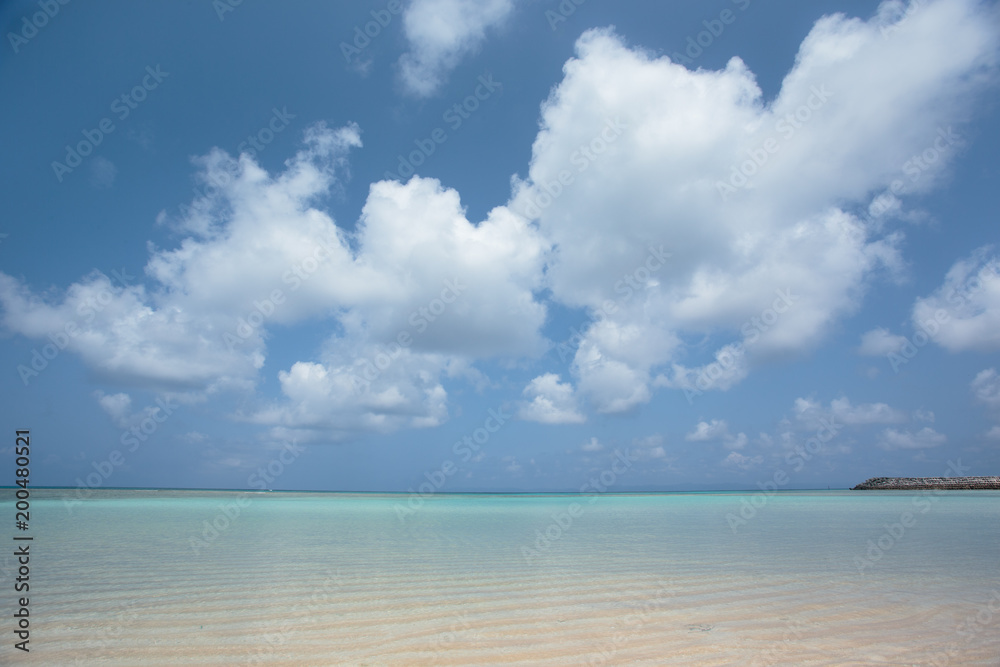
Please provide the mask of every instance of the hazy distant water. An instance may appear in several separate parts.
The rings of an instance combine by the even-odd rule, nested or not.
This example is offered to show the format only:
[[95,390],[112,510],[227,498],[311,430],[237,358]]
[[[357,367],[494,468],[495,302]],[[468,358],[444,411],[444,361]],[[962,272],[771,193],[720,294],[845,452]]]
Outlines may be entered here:
[[[412,513],[402,513],[407,496],[164,492],[106,492],[75,506],[70,514],[55,492],[36,491],[32,499],[31,654],[13,651],[11,561],[0,557],[2,621],[0,664],[189,665],[287,664],[334,665],[800,664],[825,665],[1000,665],[1000,493],[787,492],[768,498],[739,493],[580,497],[573,495],[523,496],[469,495],[432,497]],[[241,497],[250,502],[231,520],[221,508]],[[1,491],[0,516],[14,518],[10,491]]]

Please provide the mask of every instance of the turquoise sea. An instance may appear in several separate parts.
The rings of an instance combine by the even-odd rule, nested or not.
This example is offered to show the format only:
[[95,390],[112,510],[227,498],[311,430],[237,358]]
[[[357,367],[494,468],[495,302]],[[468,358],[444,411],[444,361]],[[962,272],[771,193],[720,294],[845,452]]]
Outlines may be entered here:
[[[415,503],[406,495],[176,491],[102,491],[74,504],[74,490],[33,490],[30,573],[31,653],[14,650],[14,548],[5,548],[0,558],[3,622],[0,664],[96,665],[1000,665],[1000,492],[853,492],[705,493],[626,495],[437,495]],[[0,516],[14,518],[13,490],[0,490]]]

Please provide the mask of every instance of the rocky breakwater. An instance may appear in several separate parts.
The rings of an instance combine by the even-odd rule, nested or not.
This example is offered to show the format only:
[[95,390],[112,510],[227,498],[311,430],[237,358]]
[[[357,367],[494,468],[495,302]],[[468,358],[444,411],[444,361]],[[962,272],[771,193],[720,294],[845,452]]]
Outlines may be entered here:
[[935,477],[907,478],[873,477],[852,488],[852,490],[922,490],[931,489],[954,490],[1000,490],[1000,476],[976,476],[974,477]]

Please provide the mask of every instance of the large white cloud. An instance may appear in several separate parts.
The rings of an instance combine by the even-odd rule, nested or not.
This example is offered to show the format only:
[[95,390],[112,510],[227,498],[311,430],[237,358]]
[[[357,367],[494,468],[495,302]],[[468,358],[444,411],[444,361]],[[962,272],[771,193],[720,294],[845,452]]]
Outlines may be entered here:
[[333,132],[320,125],[306,132],[305,147],[287,163],[286,172],[272,178],[247,155],[235,159],[216,149],[200,161],[199,177],[218,186],[196,199],[183,219],[173,221],[178,231],[187,235],[175,250],[153,250],[145,269],[149,287],[95,273],[70,286],[61,298],[42,300],[13,278],[0,273],[0,294],[5,328],[38,339],[54,332],[70,333],[65,348],[78,353],[93,369],[117,381],[142,384],[162,390],[183,389],[202,391],[225,386],[250,386],[264,362],[266,328],[275,323],[293,323],[322,312],[391,292],[395,286],[354,260],[345,237],[328,216],[310,206],[312,201],[335,184],[349,149],[361,145],[357,126],[349,126]]
[[505,20],[514,8],[514,0],[411,0],[404,13],[404,32],[411,48],[399,60],[400,73],[405,89],[415,95],[425,97],[433,94],[445,81],[449,73],[464,57],[478,49],[485,38],[487,30]]
[[[474,364],[486,358],[531,359],[548,345],[539,332],[548,313],[538,294],[593,315],[573,358],[570,383],[551,373],[536,377],[525,391],[522,418],[561,423],[584,420],[583,399],[599,413],[627,412],[650,400],[654,387],[671,387],[727,389],[767,360],[814,349],[837,319],[857,308],[874,276],[900,272],[900,234],[891,223],[909,192],[932,185],[951,152],[897,189],[904,164],[965,118],[972,96],[995,69],[997,21],[973,0],[924,2],[893,31],[883,30],[901,17],[900,3],[888,3],[868,22],[836,15],[819,20],[805,40],[775,100],[765,100],[750,70],[736,57],[721,71],[692,70],[627,45],[611,29],[587,31],[545,104],[525,180],[514,179],[511,200],[479,221],[467,220],[458,193],[431,179],[374,183],[355,230],[348,232],[319,207],[321,198],[340,187],[350,150],[361,145],[359,127],[309,129],[304,147],[280,173],[269,174],[250,158],[214,151],[200,161],[202,179],[224,184],[193,203],[191,213],[173,223],[184,238],[174,249],[151,249],[144,285],[116,284],[102,274],[89,275],[57,296],[39,296],[16,278],[0,273],[2,324],[10,332],[41,339],[76,324],[64,346],[110,379],[161,389],[203,392],[255,386],[272,337],[307,320],[330,330],[321,351],[306,350],[278,374],[282,395],[243,414],[244,418],[307,437],[347,437],[351,432],[437,425],[448,417],[446,377],[483,381]],[[419,95],[433,91],[449,68],[510,12],[511,1],[416,0],[407,10],[406,31],[414,49],[402,60],[404,78]],[[960,349],[996,346],[997,282],[988,275],[940,341]],[[891,423],[897,416],[881,404],[856,407],[836,401],[825,411],[856,423]],[[728,337],[709,365],[690,350],[710,336]],[[894,202],[876,222],[858,217],[872,199]],[[976,254],[977,265],[953,269],[956,286],[987,260]],[[879,333],[863,344],[869,351],[886,348],[887,335]],[[937,293],[916,305],[932,309]]]
[[[443,188],[437,180],[413,178],[405,186],[394,181],[374,183],[363,211],[358,236],[359,260],[378,276],[391,276],[396,291],[387,298],[374,299],[364,308],[367,325],[377,338],[388,339],[403,331],[414,332],[414,348],[480,357],[504,354],[511,356],[530,355],[543,352],[546,344],[537,332],[547,316],[545,307],[534,300],[533,291],[541,287],[541,273],[547,244],[536,230],[501,206],[491,211],[486,220],[476,224],[466,220],[457,191]],[[461,292],[440,317],[429,309],[429,317],[422,313],[452,284]],[[509,316],[515,309],[520,314],[516,319]]]
[[[719,388],[730,386],[762,359],[815,348],[838,317],[857,308],[873,274],[901,270],[898,246],[901,236],[853,215],[902,176],[901,165],[939,138],[939,131],[964,118],[969,99],[986,77],[996,55],[996,26],[976,2],[957,0],[924,3],[893,31],[882,33],[903,15],[897,3],[889,3],[869,22],[835,15],[821,19],[805,39],[776,99],[765,101],[751,71],[736,57],[721,71],[695,71],[627,45],[611,30],[589,30],[577,42],[577,56],[564,66],[565,77],[543,106],[542,121],[526,180],[515,180],[510,208],[537,222],[555,247],[546,274],[555,300],[589,310],[599,321],[586,331],[572,368],[580,390],[600,411],[627,411],[650,399],[650,380],[661,386],[689,387],[704,369],[683,365],[684,337],[723,332],[737,333],[738,361]],[[650,269],[650,249],[663,246],[672,254],[668,261]],[[776,293],[792,290],[794,304],[775,307]],[[948,162],[944,157],[928,168],[922,186]],[[740,169],[753,174],[746,183],[732,175]],[[903,195],[917,187],[907,184],[896,193]]]
[[[169,303],[170,299],[148,294],[142,286],[116,284],[104,274],[95,273],[70,286],[61,298],[40,298],[13,277],[0,273],[0,302],[3,306],[3,325],[9,331],[33,338],[47,340],[53,351],[62,349],[78,354],[86,364],[108,378],[121,383],[147,385],[164,389],[206,389],[214,385],[236,383],[253,377],[264,361],[259,352],[260,340],[256,334],[243,349],[230,350],[223,341],[223,333],[235,325],[236,318],[216,313],[194,313],[183,304]],[[18,370],[26,384],[45,364],[37,362]],[[47,357],[55,355],[42,349]]]
[[[60,299],[43,300],[14,278],[0,273],[0,299],[6,329],[40,339],[53,333],[90,366],[115,381],[137,383],[163,391],[209,392],[225,387],[252,388],[266,357],[268,338],[286,326],[312,319],[325,321],[332,334],[317,359],[298,362],[278,374],[284,399],[264,405],[242,418],[299,432],[298,437],[346,436],[350,432],[436,425],[448,417],[442,376],[481,380],[469,359],[533,356],[547,346],[539,331],[547,312],[532,294],[540,285],[546,242],[519,217],[500,207],[476,225],[466,219],[457,193],[434,180],[414,178],[408,183],[374,183],[355,232],[348,234],[314,203],[337,186],[348,149],[361,145],[357,126],[333,131],[319,125],[307,131],[305,148],[277,176],[266,173],[247,154],[235,159],[218,150],[201,159],[202,179],[221,185],[194,202],[185,218],[172,222],[186,236],[174,250],[154,250],[145,269],[149,286],[117,284],[98,272],[71,286]],[[68,322],[73,325],[72,335],[63,333]]]

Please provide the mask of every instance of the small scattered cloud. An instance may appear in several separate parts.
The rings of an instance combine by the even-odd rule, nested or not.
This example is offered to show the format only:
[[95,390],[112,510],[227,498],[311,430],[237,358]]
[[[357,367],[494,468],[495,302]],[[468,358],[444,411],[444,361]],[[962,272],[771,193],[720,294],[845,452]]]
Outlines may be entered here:
[[399,60],[399,70],[405,91],[419,97],[430,97],[446,82],[451,71],[466,57],[477,51],[485,40],[487,31],[501,23],[510,15],[514,7],[514,0],[412,0],[403,15],[404,33],[410,48]]
[[90,182],[94,187],[102,189],[108,189],[114,184],[118,170],[113,162],[102,156],[98,156],[91,160],[89,165],[90,173]]
[[743,470],[748,470],[762,464],[764,459],[760,454],[752,457],[745,456],[733,450],[722,462],[726,466],[736,467]]
[[600,443],[596,437],[592,437],[589,441],[581,446],[581,450],[585,452],[597,452],[603,450],[604,446]]
[[[1000,421],[1000,375],[994,367],[979,372],[972,382],[971,386],[976,402],[986,406],[992,418]],[[994,425],[984,436],[990,440],[1000,440],[1000,425]]]
[[154,141],[154,135],[149,123],[145,123],[137,127],[130,127],[126,135],[129,140],[139,145],[142,149],[147,151],[152,148]]
[[723,420],[714,420],[710,422],[700,421],[694,430],[685,436],[686,440],[693,442],[721,441],[726,448],[732,450],[739,450],[744,448],[748,441],[747,435],[741,432],[734,435],[730,433],[727,422]]
[[971,383],[971,387],[974,395],[977,402],[987,406],[990,411],[1000,413],[1000,377],[995,368],[990,368],[979,372]]
[[890,428],[884,430],[879,437],[878,444],[880,448],[888,451],[924,449],[940,446],[947,442],[947,437],[928,426],[918,431],[902,431]]
[[741,432],[729,438],[724,441],[724,445],[727,449],[734,450],[741,450],[746,446],[748,439],[745,433]]
[[860,345],[858,349],[858,353],[865,356],[884,356],[893,353],[897,353],[907,341],[905,336],[893,334],[884,328],[877,328],[867,332],[862,336]]
[[119,393],[107,395],[100,391],[96,391],[94,395],[97,399],[100,406],[114,421],[117,425],[123,428],[127,426],[131,412],[131,399],[129,395],[125,393]]
[[665,438],[659,434],[654,434],[645,437],[632,439],[632,451],[634,455],[641,459],[665,459],[667,454],[664,444]]
[[808,429],[821,428],[824,421],[837,423],[849,426],[879,424],[887,424],[904,423],[908,421],[908,417],[905,412],[895,409],[884,403],[872,403],[853,405],[847,397],[841,397],[831,401],[829,408],[825,408],[820,403],[804,398],[798,398],[795,402],[795,418]]
[[[117,427],[124,429],[134,427],[149,418],[155,418],[161,412],[161,408],[154,405],[147,405],[137,412],[132,412],[132,399],[127,393],[106,394],[97,389],[93,394],[101,408],[110,416]],[[167,398],[168,402],[173,399]]]
[[685,436],[686,440],[694,442],[700,442],[718,439],[729,434],[728,426],[725,420],[713,420],[710,422],[702,421],[698,423],[694,430]]
[[[1000,257],[991,253],[993,248],[986,246],[978,249],[969,257],[956,262],[948,272],[941,287],[925,298],[917,299],[912,312],[913,326],[925,329],[934,341],[951,352],[972,350],[986,352],[1000,349]],[[942,311],[947,314],[947,318],[937,317]]]
[[578,410],[573,388],[571,384],[560,382],[560,375],[549,373],[533,379],[523,390],[523,395],[530,400],[521,406],[518,413],[520,419],[548,424],[568,424],[583,423],[586,419]]

